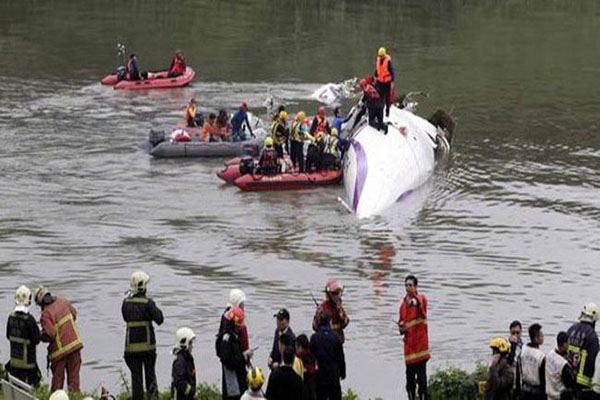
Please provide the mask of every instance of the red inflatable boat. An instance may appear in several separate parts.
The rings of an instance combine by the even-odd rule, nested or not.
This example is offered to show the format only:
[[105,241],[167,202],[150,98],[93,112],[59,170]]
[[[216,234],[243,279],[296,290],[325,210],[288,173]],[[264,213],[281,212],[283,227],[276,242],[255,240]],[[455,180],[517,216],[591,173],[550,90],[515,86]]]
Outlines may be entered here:
[[284,190],[305,189],[334,184],[340,182],[342,175],[342,170],[335,171],[323,171],[311,173],[310,174],[289,172],[272,175],[246,174],[236,179],[234,183],[237,187],[244,191],[267,191]]
[[112,86],[116,89],[128,90],[166,89],[187,86],[195,77],[195,71],[190,67],[186,67],[186,70],[184,74],[180,76],[172,78],[167,78],[168,71],[152,72],[148,72],[148,79],[135,81],[122,80],[118,82],[116,74],[109,75],[102,79],[102,84]]
[[[254,159],[247,157],[237,157],[229,160],[225,162],[225,166],[223,170],[217,172],[217,176],[224,181],[228,183],[231,183],[241,176],[254,170],[258,163],[258,161],[255,157]],[[292,164],[290,159],[288,155],[284,155],[284,159],[288,166]]]

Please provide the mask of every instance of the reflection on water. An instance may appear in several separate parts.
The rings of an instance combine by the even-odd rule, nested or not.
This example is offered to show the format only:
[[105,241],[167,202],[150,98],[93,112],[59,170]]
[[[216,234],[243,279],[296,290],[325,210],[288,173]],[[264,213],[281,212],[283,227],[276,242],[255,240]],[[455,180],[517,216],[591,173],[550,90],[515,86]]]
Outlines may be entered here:
[[[294,331],[308,333],[314,309],[311,292],[320,297],[327,278],[339,277],[346,287],[344,300],[351,319],[347,334],[348,380],[343,384],[371,396],[396,397],[403,381],[402,343],[395,325],[406,273],[415,273],[429,301],[433,368],[453,364],[470,367],[476,359],[486,359],[488,337],[506,332],[511,320],[540,321],[550,337],[575,318],[583,301],[596,300],[598,280],[593,271],[600,249],[600,140],[597,117],[598,92],[594,90],[600,59],[596,49],[600,15],[597,2],[530,1],[522,4],[409,1],[398,2],[306,1],[278,7],[260,0],[237,3],[201,1],[172,4],[134,0],[127,8],[114,1],[103,0],[92,4],[11,2],[0,3],[0,40],[2,67],[0,78],[0,312],[6,316],[12,305],[12,292],[18,285],[44,283],[73,300],[80,313],[80,327],[85,341],[83,385],[89,389],[104,381],[116,390],[122,354],[124,329],[119,310],[131,270],[142,267],[151,274],[150,292],[167,315],[165,325],[158,328],[160,385],[168,385],[171,359],[168,353],[176,328],[187,323],[199,333],[196,351],[201,379],[218,382],[221,371],[212,349],[218,319],[230,288],[241,287],[249,294],[247,307],[251,341],[259,347],[256,363],[265,368],[275,321],[270,317],[281,305],[290,309]],[[315,111],[309,96],[319,84],[372,72],[374,49],[385,43],[397,63],[399,91],[427,90],[432,96],[420,105],[425,116],[438,107],[452,109],[458,125],[453,155],[426,185],[380,216],[359,223],[335,201],[344,191],[337,187],[302,193],[242,193],[219,182],[214,173],[222,166],[222,160],[151,160],[138,148],[151,127],[166,128],[182,122],[185,103],[194,95],[204,111],[236,108],[243,99],[260,115],[267,90],[293,110]],[[131,94],[100,86],[97,81],[114,66],[113,46],[122,40],[138,54],[143,69],[165,65],[174,47],[182,47],[200,75],[189,88]],[[7,354],[7,341],[0,341],[3,356]]]

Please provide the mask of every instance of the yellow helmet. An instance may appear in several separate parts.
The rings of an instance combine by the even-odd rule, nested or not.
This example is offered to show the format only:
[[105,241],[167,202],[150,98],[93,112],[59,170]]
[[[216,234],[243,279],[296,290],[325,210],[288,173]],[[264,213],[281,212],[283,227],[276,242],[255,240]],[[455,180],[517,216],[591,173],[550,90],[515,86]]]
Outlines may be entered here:
[[265,140],[265,146],[268,147],[272,147],[274,143],[273,138],[269,136]]
[[132,291],[136,293],[142,292],[146,291],[147,285],[149,281],[150,276],[143,271],[140,270],[133,272],[130,278],[130,286]]
[[497,350],[502,353],[508,352],[510,349],[510,344],[505,338],[501,337],[497,337],[492,339],[489,343],[489,347]]
[[385,48],[384,47],[380,47],[378,50],[377,55],[381,57],[383,57],[387,55],[387,52]]
[[331,135],[334,136],[338,136],[338,130],[336,128],[332,128],[331,131]]
[[25,306],[27,307],[31,305],[32,299],[32,294],[30,290],[30,289],[25,286],[21,286],[16,290],[15,295],[15,303],[16,305]]
[[303,111],[301,111],[296,114],[296,121],[302,122],[305,118],[305,112]]
[[285,121],[287,121],[289,117],[289,114],[285,111],[281,111],[279,114],[279,116],[280,120]]
[[254,367],[248,371],[247,377],[248,385],[252,390],[259,390],[264,383],[264,376],[262,372],[259,367]]

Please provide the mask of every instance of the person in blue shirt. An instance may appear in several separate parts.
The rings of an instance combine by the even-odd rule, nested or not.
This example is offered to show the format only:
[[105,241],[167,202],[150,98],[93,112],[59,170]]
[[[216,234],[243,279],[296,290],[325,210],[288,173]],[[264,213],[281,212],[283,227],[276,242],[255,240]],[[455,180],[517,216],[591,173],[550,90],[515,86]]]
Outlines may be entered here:
[[340,111],[339,107],[335,107],[333,111],[333,118],[332,120],[331,127],[337,129],[338,133],[342,131],[342,123],[345,122],[344,118],[340,115]]
[[131,81],[139,80],[141,79],[137,63],[137,59],[135,55],[136,54],[131,54],[128,61],[127,66],[128,76],[128,80],[133,80]]
[[243,102],[240,107],[238,112],[235,113],[231,120],[232,130],[232,141],[242,141],[246,140],[245,132],[242,128],[242,126],[245,122],[251,135],[255,137],[252,131],[252,129],[247,115],[248,107],[246,102]]

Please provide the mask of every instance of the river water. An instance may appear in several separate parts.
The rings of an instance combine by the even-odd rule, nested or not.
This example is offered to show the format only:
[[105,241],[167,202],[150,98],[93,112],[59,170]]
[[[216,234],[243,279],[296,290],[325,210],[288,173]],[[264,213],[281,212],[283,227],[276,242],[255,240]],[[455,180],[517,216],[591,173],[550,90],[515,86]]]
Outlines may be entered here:
[[[282,305],[290,309],[294,331],[309,333],[314,306],[309,291],[320,297],[327,278],[336,276],[346,285],[345,304],[352,321],[347,330],[348,379],[342,384],[370,397],[398,398],[404,384],[402,342],[394,326],[406,273],[415,273],[430,303],[429,329],[433,356],[429,370],[454,364],[468,368],[488,356],[487,342],[492,335],[505,334],[512,319],[543,323],[549,350],[558,331],[568,327],[585,301],[600,301],[596,271],[600,252],[600,136],[599,130],[600,4],[595,1],[315,1],[100,1],[90,2],[25,0],[0,3],[0,312],[8,315],[16,286],[42,283],[72,300],[79,311],[78,323],[85,343],[82,387],[93,390],[102,382],[118,390],[124,331],[119,308],[132,270],[141,268],[151,273],[150,292],[166,315],[165,324],[157,329],[159,386],[170,384],[170,348],[176,328],[188,324],[198,333],[196,351],[198,379],[220,383],[220,366],[214,354],[214,334],[230,288],[239,287],[248,293],[247,316],[252,346],[259,346],[255,363],[265,368],[274,328],[273,314]],[[419,106],[423,116],[440,107],[451,110],[458,124],[452,158],[424,187],[381,216],[359,223],[335,201],[345,193],[340,186],[309,192],[245,194],[220,183],[215,175],[223,160],[152,160],[138,148],[152,126],[168,127],[182,121],[185,102],[194,95],[204,110],[233,109],[243,100],[259,115],[268,89],[291,109],[313,113],[317,105],[308,96],[318,85],[372,72],[378,46],[386,45],[396,64],[398,92],[423,89],[432,95]],[[186,89],[140,93],[117,92],[97,82],[117,65],[113,47],[120,41],[137,54],[142,69],[156,69],[167,64],[174,49],[180,46],[199,75]],[[7,361],[8,341],[0,341],[1,360]]]

